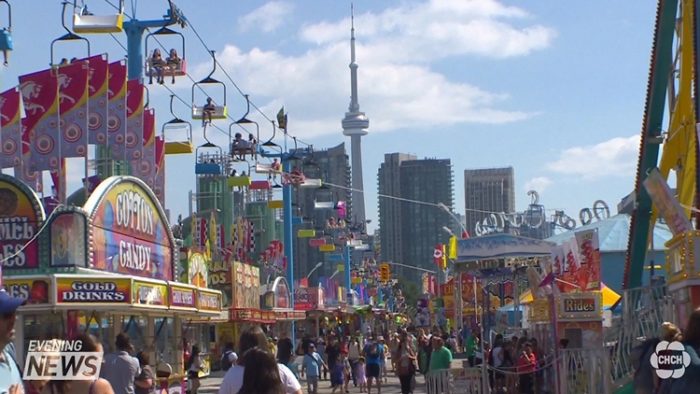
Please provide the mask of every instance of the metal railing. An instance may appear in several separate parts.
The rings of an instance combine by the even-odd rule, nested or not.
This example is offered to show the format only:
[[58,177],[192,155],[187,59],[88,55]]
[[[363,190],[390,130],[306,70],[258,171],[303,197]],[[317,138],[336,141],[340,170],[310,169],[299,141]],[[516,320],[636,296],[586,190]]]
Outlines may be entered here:
[[482,374],[480,366],[475,368],[457,368],[437,370],[429,372],[425,377],[426,391],[429,394],[484,394],[488,392],[483,389],[482,380]]
[[630,381],[634,372],[631,355],[634,348],[644,340],[657,336],[662,323],[666,321],[677,322],[672,299],[668,293],[666,286],[654,286],[626,290],[623,294],[622,315],[613,321],[613,326],[609,328],[605,339],[610,362],[611,387],[613,390],[622,387]]

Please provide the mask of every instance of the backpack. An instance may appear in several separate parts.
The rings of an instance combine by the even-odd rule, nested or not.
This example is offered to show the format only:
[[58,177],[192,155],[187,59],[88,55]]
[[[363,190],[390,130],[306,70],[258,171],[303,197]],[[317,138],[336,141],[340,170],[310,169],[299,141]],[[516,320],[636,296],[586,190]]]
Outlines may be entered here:
[[379,355],[378,344],[375,342],[371,344],[369,348],[368,355],[373,358],[375,358],[379,357]]
[[223,371],[227,371],[231,368],[232,364],[229,360],[229,354],[230,356],[233,352],[232,350],[228,350],[223,353],[221,360],[221,368]]

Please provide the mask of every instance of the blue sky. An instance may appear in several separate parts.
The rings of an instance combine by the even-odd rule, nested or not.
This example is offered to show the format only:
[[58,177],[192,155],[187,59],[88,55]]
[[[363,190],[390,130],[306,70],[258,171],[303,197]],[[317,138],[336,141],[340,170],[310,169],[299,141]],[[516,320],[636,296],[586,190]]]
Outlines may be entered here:
[[[591,1],[587,2],[463,0],[388,1],[356,0],[355,5],[360,107],[370,117],[370,134],[362,139],[367,213],[372,231],[377,225],[376,173],[385,153],[404,152],[423,157],[450,158],[453,164],[455,185],[455,212],[464,213],[463,169],[497,166],[515,167],[517,210],[523,210],[529,201],[526,191],[535,188],[547,209],[563,209],[576,219],[579,210],[602,198],[612,207],[633,188],[656,6],[656,1]],[[190,74],[197,80],[206,75],[211,67],[207,52],[192,31],[197,30],[236,83],[271,119],[283,104],[289,114],[289,132],[320,149],[350,141],[343,137],[340,122],[349,104],[349,0],[255,1],[237,2],[222,0],[202,2],[176,1],[192,25],[184,30]],[[14,52],[9,67],[0,71],[0,82],[4,90],[16,84],[17,76],[47,67],[51,41],[63,33],[60,23],[60,1],[13,1]],[[194,156],[167,157],[166,204],[173,218],[189,209],[185,192],[195,189]],[[109,35],[89,35],[93,53],[108,52],[111,61],[124,56],[124,51]],[[170,92],[154,84],[150,88],[151,106],[156,108],[158,124],[171,119],[167,105]],[[214,76],[227,83],[229,112],[236,119],[245,112],[245,100],[220,71]],[[136,17],[144,19],[158,18],[167,8],[167,1],[137,1]],[[191,99],[191,81],[182,77],[171,87],[188,103]],[[83,56],[84,48],[74,44],[56,46],[58,57]],[[105,0],[90,0],[90,10],[96,13],[111,12]],[[272,126],[256,113],[249,117],[261,123],[261,139],[268,138]],[[79,179],[81,164],[71,162],[71,180]],[[189,108],[176,103],[177,115],[185,118]],[[227,137],[218,132],[215,140],[223,145]],[[202,143],[201,130],[195,126],[196,141]],[[230,122],[218,121],[218,126],[226,131]],[[124,33],[114,36],[125,45]],[[165,46],[174,46],[177,42],[164,40]]]

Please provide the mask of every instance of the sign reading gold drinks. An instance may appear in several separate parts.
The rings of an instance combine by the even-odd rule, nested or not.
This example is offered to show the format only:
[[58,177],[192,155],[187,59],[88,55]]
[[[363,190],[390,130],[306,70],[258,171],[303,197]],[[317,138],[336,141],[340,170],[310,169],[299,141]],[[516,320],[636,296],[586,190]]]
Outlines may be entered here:
[[84,277],[56,277],[56,303],[104,303],[127,304],[131,302],[131,278],[106,278]]
[[85,209],[89,213],[92,226],[92,248],[93,252],[91,267],[96,269],[164,280],[173,280],[173,249],[174,241],[163,210],[154,194],[145,183],[135,177],[125,176],[113,176],[102,182],[86,202]]

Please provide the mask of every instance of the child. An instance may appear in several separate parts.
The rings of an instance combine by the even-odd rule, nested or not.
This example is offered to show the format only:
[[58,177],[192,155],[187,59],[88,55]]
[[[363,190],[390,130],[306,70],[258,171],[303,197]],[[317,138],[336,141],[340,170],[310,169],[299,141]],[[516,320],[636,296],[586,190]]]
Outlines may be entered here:
[[348,357],[348,352],[346,351],[342,353],[341,357],[341,361],[343,364],[344,385],[344,389],[345,393],[349,393],[348,386],[353,374],[352,373],[352,367]]
[[336,389],[341,389],[341,393],[345,380],[345,372],[344,374],[346,358],[345,355],[341,353],[341,354],[331,370],[331,381],[332,393],[336,393]]
[[367,380],[365,370],[365,357],[360,357],[355,367],[355,373],[357,381],[357,384],[360,388],[360,393],[366,392]]

